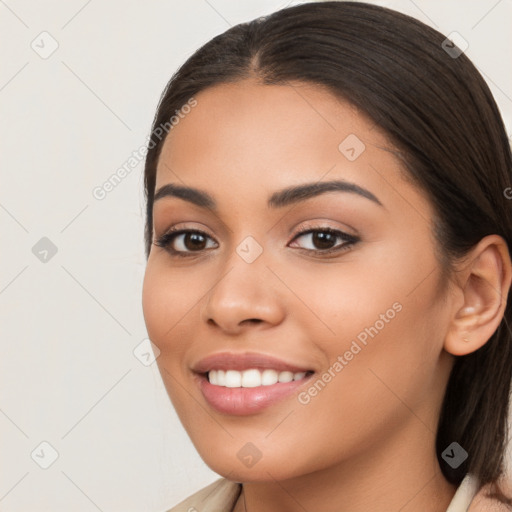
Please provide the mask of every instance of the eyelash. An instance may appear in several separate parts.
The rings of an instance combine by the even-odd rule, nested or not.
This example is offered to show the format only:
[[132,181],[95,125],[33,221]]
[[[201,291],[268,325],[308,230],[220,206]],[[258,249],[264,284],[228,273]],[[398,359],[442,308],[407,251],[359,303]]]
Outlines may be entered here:
[[[320,249],[314,250],[310,249],[298,248],[300,249],[322,255],[328,255],[334,253],[341,253],[348,250],[359,241],[358,237],[346,233],[329,227],[306,227],[299,230],[292,240],[292,242],[304,235],[312,233],[328,233],[335,236],[339,239],[343,240],[345,243],[329,249]],[[163,248],[173,256],[180,257],[190,257],[202,252],[206,249],[195,251],[178,251],[172,248],[171,244],[177,236],[184,234],[199,234],[205,237],[212,239],[209,235],[204,232],[199,230],[172,228],[165,233],[154,242],[154,245]]]

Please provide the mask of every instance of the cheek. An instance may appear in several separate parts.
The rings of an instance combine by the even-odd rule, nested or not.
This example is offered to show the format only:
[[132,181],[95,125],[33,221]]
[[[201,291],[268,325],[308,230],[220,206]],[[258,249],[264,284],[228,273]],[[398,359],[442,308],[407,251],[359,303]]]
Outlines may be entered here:
[[201,287],[194,281],[198,276],[192,272],[173,272],[163,264],[159,262],[152,262],[147,265],[143,283],[142,296],[142,308],[147,330],[150,338],[162,351],[170,342],[175,343],[179,338],[176,334],[179,328],[188,323],[194,314],[194,308],[201,296]]
[[[427,231],[423,226],[421,232],[389,233],[384,240],[367,241],[361,248],[343,256],[339,263],[312,265],[300,269],[294,274],[290,271],[286,277],[287,282],[293,283],[293,289],[296,293],[315,315],[308,315],[323,321],[325,327],[330,328],[333,341],[337,338],[344,339],[354,335],[354,329],[364,329],[373,325],[384,315],[393,319],[396,312],[392,305],[400,304],[407,308],[413,322],[420,318],[440,300],[436,295],[436,281],[439,277],[439,265],[434,256]],[[410,239],[413,235],[415,242],[411,247]]]
[[142,293],[142,304],[143,314],[148,334],[151,340],[160,347],[160,342],[164,332],[164,319],[171,319],[173,308],[170,308],[168,302],[169,289],[165,285],[162,278],[154,268],[155,266],[148,263],[144,277]]
[[173,405],[179,413],[187,408],[187,397],[181,396],[180,392],[185,384],[180,367],[188,346],[187,330],[194,321],[192,307],[199,297],[193,291],[199,288],[190,286],[184,286],[179,277],[173,276],[169,269],[157,262],[148,262],[143,282],[142,295],[142,309],[148,335],[151,340],[161,351],[156,361],[163,381]]
[[[296,315],[300,319],[302,329],[325,355],[326,366],[331,366],[341,355],[347,362],[342,371],[347,382],[356,382],[360,379],[371,379],[361,388],[355,384],[355,396],[373,401],[379,388],[383,388],[384,393],[390,394],[378,377],[391,387],[415,399],[434,376],[437,359],[442,349],[444,327],[446,323],[441,299],[437,292],[437,282],[439,278],[439,268],[432,254],[427,251],[407,252],[396,246],[395,250],[386,249],[387,254],[397,254],[395,258],[377,257],[363,261],[359,258],[347,259],[341,265],[323,265],[306,274],[304,279],[295,279],[293,289],[309,308],[305,315]],[[369,394],[364,392],[372,381],[373,391]]]

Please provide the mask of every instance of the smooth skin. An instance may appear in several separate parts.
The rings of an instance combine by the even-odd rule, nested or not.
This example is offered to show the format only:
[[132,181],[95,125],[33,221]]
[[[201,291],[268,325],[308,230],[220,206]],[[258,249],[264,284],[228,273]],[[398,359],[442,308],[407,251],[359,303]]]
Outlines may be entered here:
[[[168,394],[197,451],[212,471],[245,485],[235,508],[235,512],[291,512],[306,510],[325,512],[419,511],[444,512],[457,489],[442,476],[435,452],[435,432],[447,381],[456,356],[473,352],[487,342],[502,320],[511,278],[510,256],[504,240],[495,234],[484,238],[460,264],[455,276],[443,281],[432,234],[432,208],[424,192],[403,178],[403,164],[391,151],[391,143],[371,120],[321,87],[313,84],[261,85],[254,79],[214,86],[196,95],[197,106],[171,130],[164,144],[157,168],[156,190],[169,183],[198,188],[213,196],[218,206],[216,212],[179,198],[164,197],[154,203],[154,241],[173,226],[205,232],[202,246],[186,235],[177,236],[171,246],[187,256],[174,256],[168,249],[152,245],[143,285],[143,310],[149,337],[161,351],[157,361]],[[254,415],[234,416],[218,413],[207,404],[190,368],[206,355],[224,351],[265,353],[314,370],[318,378],[348,349],[357,335],[374,324],[396,301],[403,307],[306,406],[294,395]],[[273,192],[302,183],[347,180],[373,193],[383,205],[351,192],[331,191],[281,208],[270,208],[266,202]],[[331,237],[331,246],[344,249],[324,255],[326,248],[311,234],[296,236],[302,227],[331,228],[356,236],[359,241],[348,247],[343,238]],[[264,250],[252,263],[247,263],[235,250],[250,235]],[[366,147],[352,162],[338,146],[353,133]],[[256,464],[247,468],[236,455],[249,441],[263,454]]]

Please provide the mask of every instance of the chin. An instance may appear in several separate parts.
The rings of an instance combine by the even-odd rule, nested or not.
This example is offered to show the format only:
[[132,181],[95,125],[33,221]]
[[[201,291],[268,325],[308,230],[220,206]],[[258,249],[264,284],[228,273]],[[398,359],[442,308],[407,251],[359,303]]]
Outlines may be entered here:
[[210,452],[206,457],[200,452],[201,458],[210,469],[221,476],[232,481],[249,483],[250,482],[271,482],[276,480],[281,481],[299,476],[303,473],[296,467],[291,468],[288,461],[275,457],[267,458],[263,455],[257,462],[247,460],[247,462],[243,462],[243,454],[240,458],[237,454],[230,453],[215,458]]

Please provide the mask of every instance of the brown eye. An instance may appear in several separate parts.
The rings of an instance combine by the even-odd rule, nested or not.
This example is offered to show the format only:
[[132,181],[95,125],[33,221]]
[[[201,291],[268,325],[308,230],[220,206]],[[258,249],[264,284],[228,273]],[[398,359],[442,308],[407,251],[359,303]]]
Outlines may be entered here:
[[185,233],[182,243],[185,248],[192,251],[204,249],[206,245],[206,237],[199,233]]
[[336,239],[337,237],[331,233],[327,232],[317,231],[319,232],[312,233],[312,240],[313,244],[316,248],[323,249],[328,249],[333,247],[333,243],[335,246]]
[[360,240],[357,237],[350,235],[339,230],[335,230],[331,228],[316,228],[301,231],[294,239],[294,243],[301,238],[308,242],[300,247],[309,251],[316,252],[320,254],[341,251],[347,249]]
[[161,236],[155,243],[155,245],[164,248],[173,254],[184,255],[195,252],[199,252],[212,247],[212,244],[208,245],[209,240],[213,242],[213,247],[217,246],[211,237],[201,231],[187,230],[179,230],[175,231],[171,231]]

